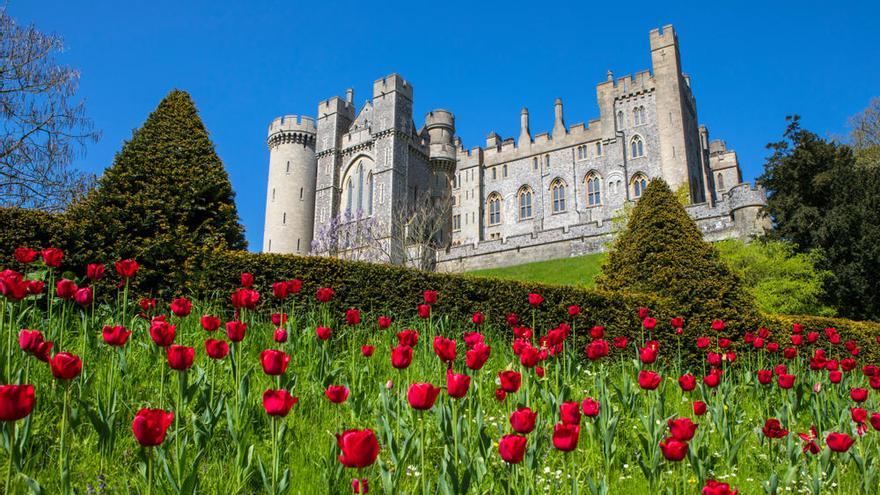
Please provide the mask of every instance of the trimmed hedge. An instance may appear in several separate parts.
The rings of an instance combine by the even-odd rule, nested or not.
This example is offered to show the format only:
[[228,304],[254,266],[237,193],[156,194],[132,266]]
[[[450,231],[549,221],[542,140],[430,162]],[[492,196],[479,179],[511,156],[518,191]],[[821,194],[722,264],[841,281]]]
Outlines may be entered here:
[[[823,330],[827,327],[835,327],[841,336],[841,343],[851,340],[858,342],[860,347],[859,362],[863,364],[873,363],[880,364],[880,344],[876,340],[880,333],[880,323],[868,321],[859,321],[842,318],[823,317],[807,315],[791,315],[763,314],[757,326],[764,326],[771,330],[775,340],[782,345],[789,343],[792,326],[795,322],[805,326],[804,332],[816,331],[822,333],[819,341],[827,343]],[[834,358],[842,358],[847,356],[834,354]]]
[[32,249],[38,249],[52,247],[64,247],[64,219],[61,214],[51,213],[39,210],[10,207],[1,207],[0,212],[0,267],[22,268],[15,262],[13,254],[15,249],[19,247],[28,247]]

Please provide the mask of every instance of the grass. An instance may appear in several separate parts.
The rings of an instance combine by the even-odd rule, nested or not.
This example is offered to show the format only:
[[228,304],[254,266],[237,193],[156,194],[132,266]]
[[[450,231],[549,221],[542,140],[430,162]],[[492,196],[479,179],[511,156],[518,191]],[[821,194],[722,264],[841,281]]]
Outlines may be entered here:
[[582,256],[523,264],[499,268],[487,269],[470,272],[471,276],[492,277],[529,282],[537,282],[556,285],[562,285],[584,287],[588,288],[593,287],[595,278],[600,272],[605,253],[596,253]]

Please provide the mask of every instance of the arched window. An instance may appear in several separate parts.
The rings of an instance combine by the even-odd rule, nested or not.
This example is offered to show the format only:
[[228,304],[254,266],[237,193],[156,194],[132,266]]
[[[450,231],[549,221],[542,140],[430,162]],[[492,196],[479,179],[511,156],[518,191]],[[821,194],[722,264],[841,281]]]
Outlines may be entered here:
[[519,220],[525,220],[533,217],[533,211],[532,207],[533,195],[531,188],[527,186],[522,186],[518,193],[519,215]]
[[534,158],[533,159],[533,170],[537,171],[538,169],[538,158],[536,157]]
[[717,175],[716,187],[720,190],[724,189],[724,184],[723,177],[722,173],[719,172]]
[[636,158],[644,156],[644,142],[640,136],[634,136],[631,141],[631,158]]
[[640,119],[639,108],[637,107],[633,109],[633,120],[635,125],[639,125],[641,123]]
[[646,116],[645,107],[640,105],[639,109],[640,123],[645,125],[646,121]]
[[367,215],[372,217],[373,211],[373,207],[374,185],[374,178],[372,173],[370,173],[367,180]]
[[489,215],[489,225],[492,226],[497,225],[501,223],[501,204],[502,200],[501,196],[497,193],[493,193],[489,195],[487,200],[487,204]]
[[354,188],[353,181],[349,178],[346,185],[347,194],[346,209],[346,213],[351,216],[352,213],[352,204],[354,193]]
[[597,206],[601,204],[601,179],[596,172],[591,172],[586,178],[587,199],[588,207]]
[[643,174],[639,173],[634,176],[632,180],[633,191],[634,197],[638,198],[643,195],[648,184],[648,180]]
[[363,193],[364,191],[364,175],[363,164],[359,162],[357,169],[357,177],[358,181],[357,188],[357,202],[356,204],[358,213],[364,211]]
[[553,213],[558,213],[566,211],[566,187],[564,181],[558,178],[552,182],[550,187],[552,195],[552,202],[553,200],[552,209]]
[[624,114],[622,111],[618,111],[617,116],[617,128],[621,130],[624,126]]
[[340,203],[344,206],[345,213],[351,217],[367,216],[372,214],[375,189],[375,181],[373,177],[374,165],[372,160],[366,157],[359,157],[350,165],[342,178],[343,189]]

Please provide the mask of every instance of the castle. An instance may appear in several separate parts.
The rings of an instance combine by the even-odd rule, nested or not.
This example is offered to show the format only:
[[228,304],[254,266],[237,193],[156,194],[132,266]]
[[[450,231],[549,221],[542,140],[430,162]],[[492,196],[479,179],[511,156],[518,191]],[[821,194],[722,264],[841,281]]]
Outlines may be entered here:
[[372,99],[356,112],[351,89],[344,98],[332,97],[318,104],[317,117],[287,116],[273,120],[268,131],[270,158],[263,252],[329,255],[404,264],[444,271],[463,271],[572,256],[600,251],[614,235],[614,220],[625,205],[638,199],[652,179],[660,177],[689,198],[688,212],[709,240],[760,235],[766,226],[759,213],[766,201],[764,189],[743,182],[736,153],[719,140],[710,141],[708,129],[698,123],[696,104],[687,74],[682,73],[678,41],[672,25],[650,31],[652,69],[615,80],[609,71],[606,81],[595,86],[601,118],[566,126],[561,99],[554,102],[555,121],[551,132],[531,134],[528,109],[521,109],[519,137],[505,139],[491,131],[484,146],[465,149],[456,134],[453,113],[440,109],[429,112],[421,129],[416,128],[412,117],[413,87],[396,73],[374,82]]

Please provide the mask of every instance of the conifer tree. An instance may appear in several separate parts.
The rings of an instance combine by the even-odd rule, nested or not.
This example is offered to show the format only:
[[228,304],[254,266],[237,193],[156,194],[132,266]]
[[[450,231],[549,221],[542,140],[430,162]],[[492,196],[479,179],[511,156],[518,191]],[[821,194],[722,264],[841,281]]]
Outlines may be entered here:
[[105,171],[96,188],[68,211],[71,239],[70,252],[80,263],[97,262],[111,263],[118,259],[135,258],[144,267],[135,280],[141,290],[173,289],[183,281],[188,260],[200,247],[244,249],[246,244],[234,201],[234,193],[227,173],[189,94],[179,90],[172,90],[115,156],[113,165]]
[[668,299],[686,320],[686,327],[698,331],[705,331],[713,319],[721,319],[735,326],[751,324],[757,316],[754,301],[742,285],[738,276],[724,263],[715,247],[704,240],[697,225],[689,216],[666,182],[659,178],[653,180],[635,206],[628,225],[617,237],[603,265],[602,272],[597,279],[597,287],[604,289],[654,294]]

